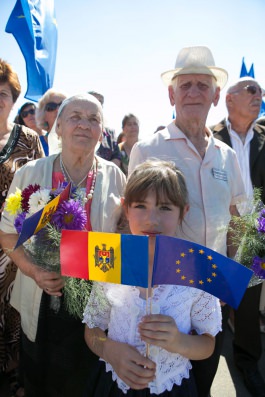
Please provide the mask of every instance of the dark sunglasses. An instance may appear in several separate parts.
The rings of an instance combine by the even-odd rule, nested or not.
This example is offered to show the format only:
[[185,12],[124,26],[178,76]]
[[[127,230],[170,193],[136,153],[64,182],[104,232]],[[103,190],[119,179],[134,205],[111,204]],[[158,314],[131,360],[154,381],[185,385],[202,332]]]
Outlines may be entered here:
[[46,104],[45,107],[45,111],[50,112],[54,111],[55,110],[60,107],[60,106],[62,102],[58,103],[52,102],[50,102]]
[[258,91],[261,96],[265,95],[263,94],[263,90],[258,86],[254,85],[248,85],[244,87],[243,87],[237,91],[235,92],[238,92],[244,89],[245,91],[246,89],[247,93],[252,94],[250,95],[255,95],[257,92]]
[[243,88],[249,93],[253,95],[255,95],[257,92],[258,90],[260,94],[263,95],[262,89],[260,87],[253,85],[247,85],[247,86]]
[[29,114],[31,115],[35,115],[35,110],[36,109],[32,108],[28,110],[23,110],[20,115],[21,115],[22,118],[26,118]]

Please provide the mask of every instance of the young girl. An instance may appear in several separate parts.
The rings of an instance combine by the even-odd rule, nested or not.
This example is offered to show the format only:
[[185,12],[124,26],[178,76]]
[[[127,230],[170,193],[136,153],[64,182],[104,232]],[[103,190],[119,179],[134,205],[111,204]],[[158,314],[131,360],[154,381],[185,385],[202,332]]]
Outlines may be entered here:
[[[198,289],[174,285],[159,285],[154,287],[152,295],[146,302],[146,290],[142,288],[108,283],[94,283],[84,315],[86,343],[93,352],[101,358],[101,368],[95,385],[90,387],[85,395],[95,397],[108,396],[115,397],[124,395],[138,397],[159,395],[160,396],[197,397],[196,386],[191,371],[191,360],[199,360],[209,357],[214,350],[215,340],[214,336],[221,330],[221,312],[218,299]],[[155,160],[151,160],[139,165],[128,179],[123,205],[132,235],[149,235],[149,276],[151,282],[155,241],[155,235],[175,236],[188,209],[188,195],[183,175],[175,167],[172,163]],[[152,314],[146,315],[146,306],[151,308]]]

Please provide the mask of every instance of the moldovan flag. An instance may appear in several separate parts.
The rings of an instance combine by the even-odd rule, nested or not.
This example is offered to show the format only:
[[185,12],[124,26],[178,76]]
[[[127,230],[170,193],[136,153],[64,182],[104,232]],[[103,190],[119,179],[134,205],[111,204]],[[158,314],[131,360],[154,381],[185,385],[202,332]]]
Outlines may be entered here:
[[42,229],[50,220],[53,214],[56,210],[59,205],[62,201],[68,200],[70,192],[70,184],[68,184],[61,194],[57,196],[52,200],[42,209],[37,212],[28,218],[24,220],[21,232],[19,236],[18,240],[14,249],[15,249],[21,245],[25,242],[32,236]]
[[143,287],[148,288],[148,236],[123,235],[112,233],[91,232],[81,231],[62,230],[62,234],[60,250],[61,272],[62,275],[90,280]]
[[253,271],[234,261],[210,249],[195,243],[173,237],[157,236],[153,271],[152,285],[163,284],[183,285],[197,288],[205,291],[217,297],[231,306],[236,309],[240,302],[251,278]]

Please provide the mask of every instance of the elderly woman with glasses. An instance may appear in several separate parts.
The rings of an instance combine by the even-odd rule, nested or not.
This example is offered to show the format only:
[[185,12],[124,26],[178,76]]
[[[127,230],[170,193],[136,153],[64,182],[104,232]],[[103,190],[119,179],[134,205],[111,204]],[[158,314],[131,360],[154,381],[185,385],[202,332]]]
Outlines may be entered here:
[[60,106],[63,101],[67,96],[67,95],[52,88],[46,91],[44,95],[40,98],[36,112],[36,119],[37,127],[42,130],[46,131],[45,137],[47,143],[48,141],[48,135],[50,132],[57,116],[58,110]]
[[[63,291],[64,280],[59,273],[46,271],[37,266],[26,254],[22,246],[12,251],[18,238],[13,225],[13,218],[4,210],[2,221],[0,225],[0,241],[19,268],[11,300],[12,305],[21,313],[23,335],[22,342],[22,351],[25,388],[26,396],[50,396],[65,397],[69,395],[80,396],[88,371],[92,371],[95,366],[95,358],[86,345],[84,339],[84,326],[81,321],[70,315],[62,304],[57,313],[53,312],[49,305],[52,296],[60,296],[60,301],[64,299]],[[22,189],[31,184],[37,183],[42,187],[57,187],[59,183],[70,182],[72,187],[86,198],[84,206],[87,216],[86,230],[90,230],[102,232],[114,232],[120,213],[120,201],[125,183],[125,177],[121,170],[116,165],[97,156],[95,152],[103,130],[103,116],[101,104],[93,95],[85,94],[67,98],[60,106],[54,128],[61,143],[61,151],[24,167],[16,175],[10,189],[9,193],[15,192],[16,188]]]
[[27,127],[32,129],[38,133],[43,149],[44,152],[47,157],[48,153],[49,155],[47,138],[45,137],[46,133],[45,131],[37,127],[36,119],[35,114],[36,116],[36,111],[37,109],[35,104],[31,102],[25,102],[21,107],[18,112],[17,116],[15,117],[14,122],[18,124],[27,126]]
[[[13,69],[10,64],[0,58],[0,220],[2,210],[7,193],[13,179],[15,171],[31,160],[33,160],[44,156],[38,134],[25,126],[10,122],[9,119],[10,113],[20,94],[21,88],[17,74]],[[10,306],[9,300],[15,277],[17,268],[12,259],[7,256],[0,243],[0,373],[6,373],[10,381],[12,394],[15,395],[19,388],[18,378],[17,374],[19,353],[20,319],[16,310]]]

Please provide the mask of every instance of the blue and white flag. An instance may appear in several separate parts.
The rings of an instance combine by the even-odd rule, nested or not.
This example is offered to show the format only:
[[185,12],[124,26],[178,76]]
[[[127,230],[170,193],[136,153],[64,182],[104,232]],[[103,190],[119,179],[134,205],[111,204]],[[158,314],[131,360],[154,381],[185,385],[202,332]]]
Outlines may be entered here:
[[47,90],[53,86],[56,59],[57,45],[57,26],[55,17],[54,0],[17,0],[7,23],[5,32],[13,34],[21,50],[26,62],[27,78],[27,90],[25,97],[36,102]]
[[[253,62],[248,72],[245,63],[244,58],[243,56],[242,63],[240,74],[240,78],[243,77],[248,76],[254,78],[255,78],[254,67],[254,66]],[[264,116],[265,114],[265,103],[262,99],[261,105],[260,112],[258,117]]]

